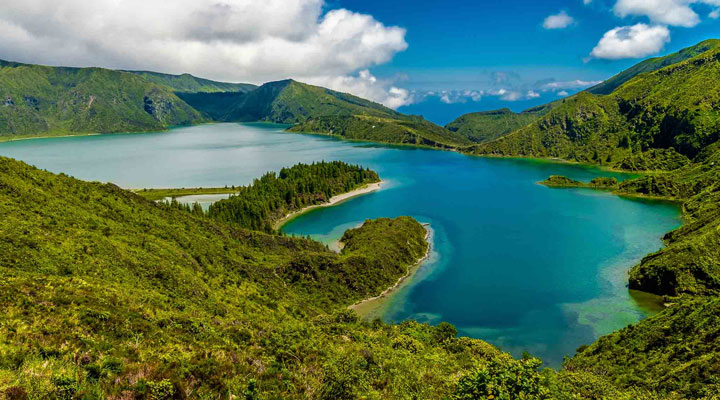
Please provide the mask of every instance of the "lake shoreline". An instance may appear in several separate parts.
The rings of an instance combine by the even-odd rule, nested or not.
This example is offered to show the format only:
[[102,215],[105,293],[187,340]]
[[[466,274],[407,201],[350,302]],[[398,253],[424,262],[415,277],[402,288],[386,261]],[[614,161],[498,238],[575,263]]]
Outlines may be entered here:
[[423,264],[423,263],[429,259],[433,249],[432,240],[433,235],[429,223],[423,223],[422,226],[426,231],[425,240],[427,244],[427,248],[425,254],[409,267],[407,273],[399,278],[394,285],[386,289],[378,295],[366,298],[349,306],[348,309],[352,310],[359,314],[362,319],[378,308],[382,304],[372,304],[379,300],[388,298],[388,296],[398,290],[404,283],[409,282]]
[[292,212],[277,221],[273,225],[273,229],[280,230],[282,226],[303,214],[314,209],[333,206],[355,197],[371,193],[382,188],[383,184],[388,182],[381,180],[378,182],[374,182],[348,192],[331,197],[327,202],[302,208],[302,209]]

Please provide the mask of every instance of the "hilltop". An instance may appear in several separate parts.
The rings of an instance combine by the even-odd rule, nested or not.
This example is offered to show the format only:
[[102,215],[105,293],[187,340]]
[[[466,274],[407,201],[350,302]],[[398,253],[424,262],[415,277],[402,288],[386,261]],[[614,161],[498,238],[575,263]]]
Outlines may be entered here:
[[0,135],[13,137],[81,133],[99,133],[159,130],[176,125],[196,123],[206,121],[199,113],[183,101],[168,87],[150,82],[135,74],[98,68],[73,68],[32,65],[0,61]]
[[148,71],[126,71],[140,76],[144,79],[151,82],[168,87],[175,92],[184,93],[209,93],[232,92],[238,92],[245,93],[257,89],[256,85],[245,83],[231,83],[215,81],[196,77],[189,74],[174,75]]

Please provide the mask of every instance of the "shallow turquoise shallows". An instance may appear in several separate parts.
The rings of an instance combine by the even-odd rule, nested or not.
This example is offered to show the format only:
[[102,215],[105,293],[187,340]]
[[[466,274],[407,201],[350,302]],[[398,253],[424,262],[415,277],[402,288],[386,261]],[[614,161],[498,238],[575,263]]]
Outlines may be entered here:
[[627,270],[645,255],[662,247],[661,236],[681,223],[679,209],[668,203],[621,198],[607,193],[581,189],[551,189],[535,183],[555,173],[586,181],[598,175],[624,177],[588,167],[524,160],[476,158],[450,152],[346,142],[327,137],[284,133],[281,126],[221,124],[175,129],[169,132],[38,139],[0,143],[0,155],[13,157],[48,170],[65,173],[86,180],[110,181],[127,188],[160,187],[211,187],[247,184],[264,172],[301,162],[337,160],[361,164],[378,171],[387,184],[379,191],[331,207],[312,211],[288,223],[282,230],[291,234],[308,234],[329,244],[338,239],[344,230],[370,218],[410,215],[433,227],[433,252],[409,284],[397,291],[377,313],[388,322],[415,319],[432,323],[447,321],[456,325],[462,334],[482,338],[517,356],[526,350],[556,367],[580,345],[643,318],[653,311],[654,299],[626,290]]

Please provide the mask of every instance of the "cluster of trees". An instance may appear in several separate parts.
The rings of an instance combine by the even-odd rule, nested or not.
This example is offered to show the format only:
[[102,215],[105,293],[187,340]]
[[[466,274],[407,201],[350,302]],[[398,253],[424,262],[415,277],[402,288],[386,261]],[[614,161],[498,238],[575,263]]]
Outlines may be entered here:
[[266,232],[274,232],[273,224],[287,214],[309,206],[325,203],[336,195],[348,192],[368,184],[380,181],[377,173],[368,169],[338,161],[307,164],[298,164],[290,168],[284,168],[278,173],[270,172],[255,180],[252,185],[239,188],[237,195],[214,203],[209,208],[208,215],[214,219],[238,224],[249,229]]

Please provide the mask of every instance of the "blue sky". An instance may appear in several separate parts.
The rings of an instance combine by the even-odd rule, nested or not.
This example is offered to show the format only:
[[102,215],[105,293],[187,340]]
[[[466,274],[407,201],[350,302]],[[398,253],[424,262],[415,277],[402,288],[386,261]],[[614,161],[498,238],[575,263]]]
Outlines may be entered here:
[[[506,107],[517,111],[558,98],[557,93],[544,93],[538,90],[538,81],[596,81],[605,79],[647,57],[616,59],[588,59],[591,52],[606,32],[616,27],[644,23],[655,26],[659,22],[644,15],[617,16],[613,11],[616,1],[595,0],[586,5],[583,0],[545,1],[519,0],[492,1],[430,0],[330,0],[327,5],[370,14],[383,24],[400,26],[406,29],[407,50],[397,54],[390,63],[370,69],[378,77],[398,79],[397,84],[407,88],[421,91],[464,90],[489,90],[503,85],[494,84],[493,74],[504,73],[508,75],[506,88],[534,89],[541,97],[504,102],[496,96],[484,96],[477,102],[464,98],[465,103],[446,104],[433,97],[401,109],[405,112],[420,113],[441,124],[464,112]],[[709,38],[720,38],[720,21],[707,16],[713,9],[710,5],[699,4],[692,6],[701,21],[694,27],[668,26],[670,39],[657,54],[667,54]],[[544,29],[543,24],[545,18],[563,11],[575,21],[564,29]]]

